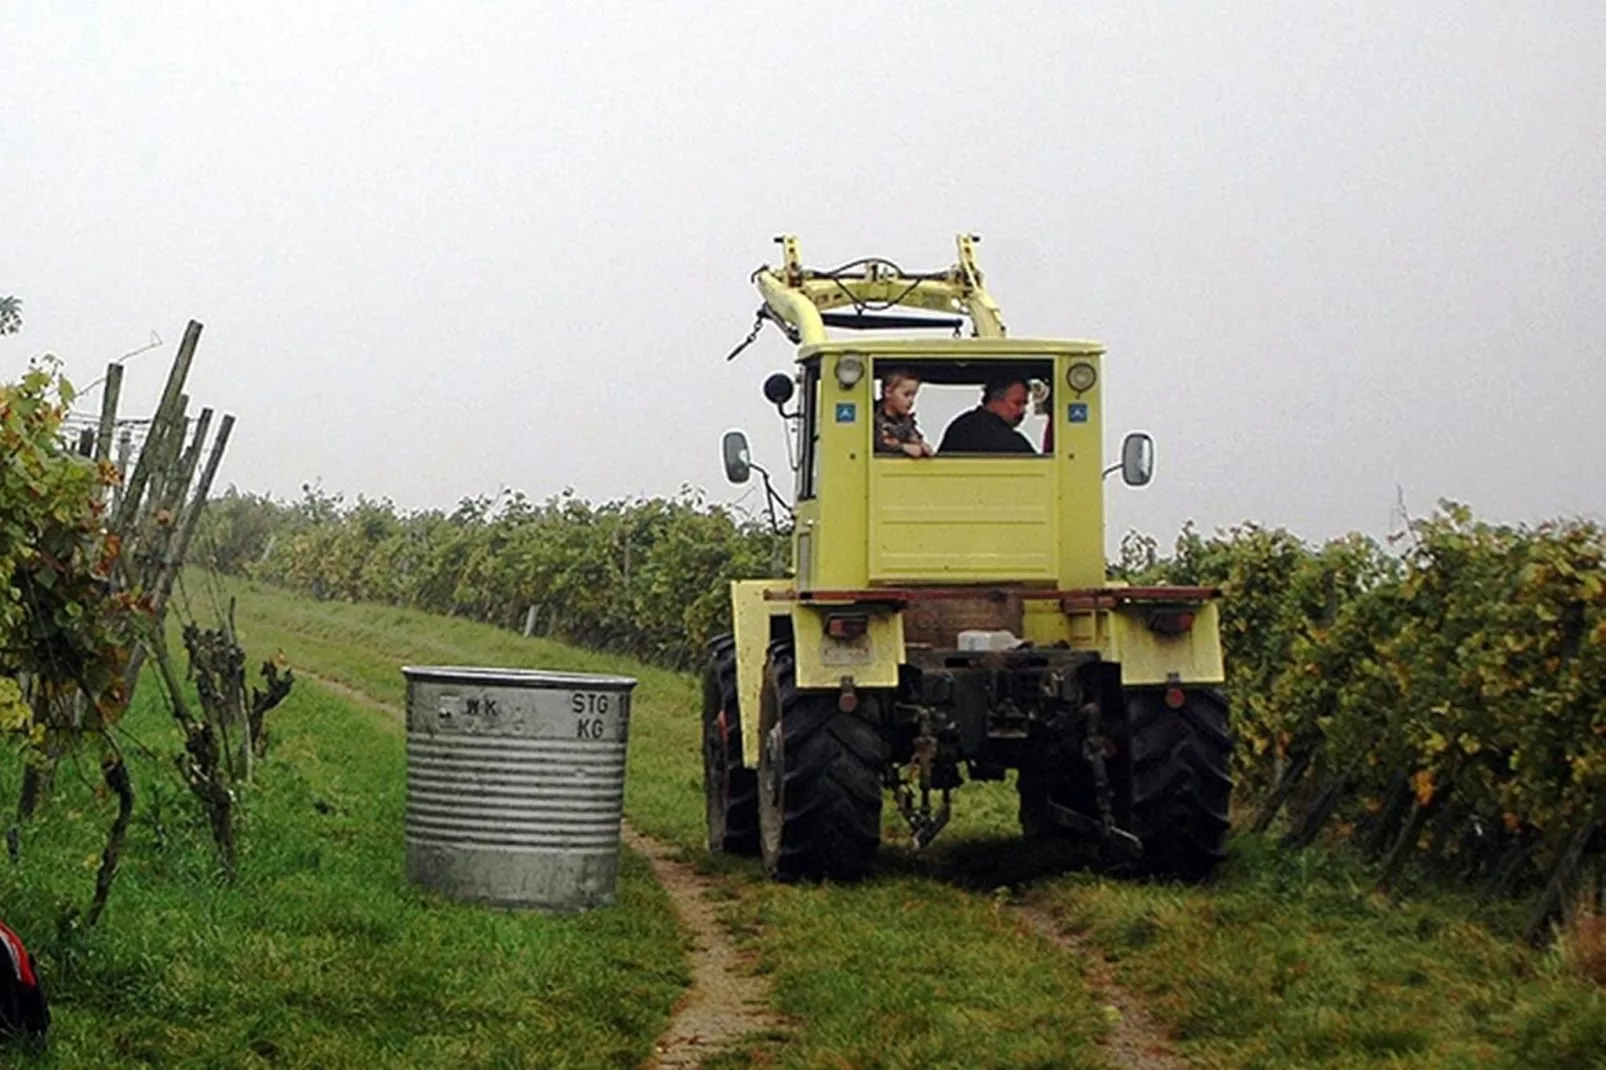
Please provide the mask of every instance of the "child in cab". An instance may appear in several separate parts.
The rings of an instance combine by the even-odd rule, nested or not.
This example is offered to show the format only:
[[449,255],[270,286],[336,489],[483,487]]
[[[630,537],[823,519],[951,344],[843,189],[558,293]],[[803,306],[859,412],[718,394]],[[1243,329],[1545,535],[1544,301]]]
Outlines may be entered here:
[[933,456],[934,451],[920,433],[914,415],[914,404],[920,385],[919,379],[905,369],[898,369],[886,373],[883,379],[881,397],[875,409],[874,432],[875,438],[874,449],[877,454],[890,455],[902,454],[913,458]]

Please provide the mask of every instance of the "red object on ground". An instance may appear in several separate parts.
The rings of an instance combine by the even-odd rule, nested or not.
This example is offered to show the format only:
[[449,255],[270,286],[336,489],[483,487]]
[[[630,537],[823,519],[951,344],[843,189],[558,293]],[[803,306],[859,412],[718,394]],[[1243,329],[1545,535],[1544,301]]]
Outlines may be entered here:
[[31,959],[19,936],[0,921],[0,1039],[13,1036],[42,1038],[49,1024],[48,1008]]

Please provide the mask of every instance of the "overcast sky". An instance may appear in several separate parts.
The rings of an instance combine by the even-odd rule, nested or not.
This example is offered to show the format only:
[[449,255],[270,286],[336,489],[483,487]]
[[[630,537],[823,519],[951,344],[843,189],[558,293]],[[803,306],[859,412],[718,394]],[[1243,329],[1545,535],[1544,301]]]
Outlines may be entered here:
[[426,508],[510,486],[540,498],[570,486],[591,499],[672,493],[685,482],[733,499],[717,465],[719,432],[745,425],[760,459],[785,467],[778,422],[758,388],[792,353],[777,332],[726,366],[759,301],[747,278],[790,230],[814,267],[874,254],[926,271],[950,264],[956,231],[980,233],[982,265],[1015,335],[1093,337],[1106,341],[1106,448],[1137,427],[1159,440],[1159,477],[1144,491],[1108,486],[1111,534],[1135,525],[1168,541],[1190,516],[1207,529],[1248,518],[1313,537],[1387,529],[1399,487],[1417,513],[1450,496],[1497,520],[1602,514],[1606,466],[1606,9],[1599,3],[1134,4],[502,4],[81,4],[53,1],[0,8],[0,292],[23,298],[24,332],[0,341],[0,378],[52,350],[82,384],[157,331],[168,344],[131,360],[124,414],[149,414],[186,319],[205,322],[191,395],[240,419],[222,482],[289,497],[305,482]]

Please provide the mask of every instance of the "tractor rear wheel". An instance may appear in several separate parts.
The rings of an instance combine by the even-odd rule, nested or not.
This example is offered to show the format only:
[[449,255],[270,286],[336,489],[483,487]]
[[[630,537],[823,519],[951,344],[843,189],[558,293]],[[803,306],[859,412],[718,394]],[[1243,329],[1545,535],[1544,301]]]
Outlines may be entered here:
[[788,881],[823,879],[854,880],[867,874],[879,846],[883,795],[882,772],[890,756],[878,722],[879,704],[870,696],[860,695],[862,705],[852,713],[840,709],[834,692],[802,692],[796,688],[794,652],[791,641],[778,641],[770,647],[760,725],[762,747],[758,762],[760,839],[765,868],[773,879]]
[[1164,689],[1130,689],[1126,692],[1133,772],[1132,825],[1145,850],[1138,869],[1148,875],[1197,880],[1207,877],[1224,857],[1231,789],[1230,768],[1232,745],[1225,697],[1214,689],[1187,690],[1180,708],[1167,706]]
[[721,635],[710,641],[710,657],[703,677],[703,742],[704,784],[709,850],[752,857],[759,853],[756,772],[743,762],[741,721],[736,680],[736,650],[733,636]]

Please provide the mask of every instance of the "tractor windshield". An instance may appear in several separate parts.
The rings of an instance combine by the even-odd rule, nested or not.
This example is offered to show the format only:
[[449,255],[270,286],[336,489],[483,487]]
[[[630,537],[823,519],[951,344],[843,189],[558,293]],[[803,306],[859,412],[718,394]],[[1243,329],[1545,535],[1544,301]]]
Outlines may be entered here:
[[1042,454],[1051,404],[1052,361],[1048,359],[910,359],[882,357],[875,360],[878,457],[919,456],[922,451],[904,447],[912,427],[931,451],[946,456],[1029,455]]

